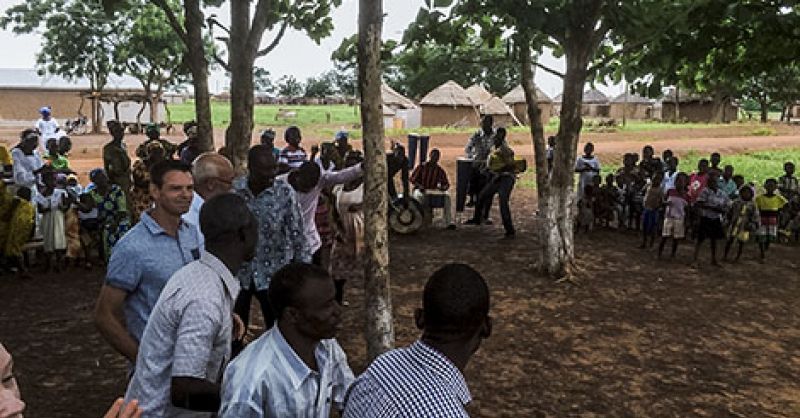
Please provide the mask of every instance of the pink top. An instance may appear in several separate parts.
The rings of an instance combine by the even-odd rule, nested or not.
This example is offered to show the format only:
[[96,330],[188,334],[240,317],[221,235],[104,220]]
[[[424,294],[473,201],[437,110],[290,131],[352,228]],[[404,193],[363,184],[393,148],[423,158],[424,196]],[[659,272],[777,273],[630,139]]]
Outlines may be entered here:
[[688,189],[687,194],[687,198],[690,203],[694,203],[697,199],[702,191],[706,188],[708,178],[708,174],[693,173],[690,177]]
[[665,214],[665,217],[669,219],[685,219],[685,214],[686,208],[689,204],[685,198],[677,190],[673,189],[667,192],[667,196],[666,201],[667,206]]

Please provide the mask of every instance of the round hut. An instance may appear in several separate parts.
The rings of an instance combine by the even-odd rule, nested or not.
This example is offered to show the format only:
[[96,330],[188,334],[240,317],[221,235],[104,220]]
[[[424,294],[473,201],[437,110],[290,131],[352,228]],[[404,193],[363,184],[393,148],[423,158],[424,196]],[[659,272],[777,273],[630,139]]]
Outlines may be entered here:
[[445,83],[428,93],[420,102],[420,106],[422,110],[422,126],[477,126],[479,123],[479,115],[477,105],[473,103],[465,89],[452,80]]

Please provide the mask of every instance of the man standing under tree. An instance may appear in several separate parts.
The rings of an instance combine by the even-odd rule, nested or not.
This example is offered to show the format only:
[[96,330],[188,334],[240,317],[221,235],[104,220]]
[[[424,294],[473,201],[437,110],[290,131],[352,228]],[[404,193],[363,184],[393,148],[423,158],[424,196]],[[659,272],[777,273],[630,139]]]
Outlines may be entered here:
[[140,222],[125,235],[115,246],[108,265],[105,283],[101,289],[95,309],[94,319],[99,331],[112,347],[132,362],[136,361],[140,341],[151,312],[168,280],[174,273],[187,264],[200,258],[199,243],[195,227],[182,221],[181,216],[189,210],[192,198],[193,183],[189,167],[178,161],[164,161],[152,167],[150,192],[154,200],[154,208],[142,213]]
[[253,258],[257,237],[256,221],[241,197],[227,193],[214,197],[205,203],[200,214],[200,224],[203,235],[207,237],[206,248],[199,260],[192,262],[175,273],[164,288],[153,310],[142,338],[135,372],[126,392],[126,400],[140,399],[140,407],[146,416],[208,417],[218,410],[222,372],[231,355],[232,337],[240,338],[245,330],[235,325],[232,308],[240,286],[233,274],[247,261]]
[[482,120],[481,130],[475,133],[470,139],[465,149],[466,156],[473,160],[472,170],[470,178],[468,194],[470,199],[466,206],[472,206],[477,204],[478,195],[486,184],[488,175],[486,172],[488,159],[494,140],[495,132],[493,126],[493,117],[490,115],[485,115]]

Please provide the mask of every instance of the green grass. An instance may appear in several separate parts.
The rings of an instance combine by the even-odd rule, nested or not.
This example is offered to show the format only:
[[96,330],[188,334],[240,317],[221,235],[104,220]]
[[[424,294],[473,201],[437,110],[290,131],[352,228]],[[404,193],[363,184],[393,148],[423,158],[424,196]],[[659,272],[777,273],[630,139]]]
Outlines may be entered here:
[[[357,107],[346,105],[293,106],[289,105],[256,105],[254,111],[254,122],[257,127],[294,125],[304,128],[323,125],[336,125],[349,126],[360,123],[360,115]],[[185,103],[169,105],[172,123],[181,123],[195,119],[194,103],[190,100]],[[230,103],[224,102],[212,102],[212,122],[215,127],[226,127],[230,120]],[[277,118],[280,109],[296,111],[296,118]]]
[[[783,173],[783,163],[790,161],[800,164],[800,148],[792,148],[788,149],[755,151],[732,155],[722,155],[722,166],[731,165],[735,168],[734,174],[739,174],[744,176],[746,182],[753,182],[761,188],[766,179],[780,177]],[[679,170],[688,173],[694,172],[700,159],[709,158],[708,154],[691,151],[676,153],[680,160]],[[601,159],[602,165],[601,175],[604,179],[607,174],[614,173],[621,165],[621,154],[618,159],[609,161],[607,158]],[[536,189],[535,171],[532,167],[520,177],[519,186],[525,188]]]

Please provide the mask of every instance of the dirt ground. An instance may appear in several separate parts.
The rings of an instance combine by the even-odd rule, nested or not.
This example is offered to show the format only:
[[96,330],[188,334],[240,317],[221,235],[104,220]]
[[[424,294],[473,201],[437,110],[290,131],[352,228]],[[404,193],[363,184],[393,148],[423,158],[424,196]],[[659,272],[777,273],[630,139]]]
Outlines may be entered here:
[[[485,276],[491,288],[494,334],[486,341],[467,368],[466,375],[474,400],[469,410],[476,417],[800,417],[800,269],[800,247],[776,246],[767,264],[756,263],[757,248],[747,247],[741,264],[726,264],[720,271],[704,264],[698,269],[689,268],[690,245],[680,247],[677,261],[657,262],[653,251],[637,249],[638,239],[633,233],[601,230],[577,237],[576,283],[557,283],[534,272],[538,259],[532,190],[516,189],[512,209],[518,233],[514,241],[501,240],[502,226],[460,227],[457,231],[427,230],[411,236],[391,237],[391,267],[397,345],[406,345],[419,335],[411,319],[427,277],[443,263],[457,261],[472,264]],[[75,271],[58,276],[45,275],[26,281],[0,276],[0,341],[15,355],[15,371],[29,407],[26,418],[97,417],[125,390],[125,362],[101,339],[89,317],[102,280],[102,271]],[[772,137],[747,137],[740,133],[703,130],[704,138],[682,139],[687,132],[653,138],[661,132],[621,138],[586,137],[597,143],[601,156],[638,150],[647,140],[659,149],[689,150],[786,148],[800,146],[799,132],[784,132]],[[344,332],[339,336],[356,374],[365,368],[365,345],[363,341],[363,293],[358,282],[348,284]],[[99,147],[104,137],[77,138],[72,161],[78,171],[98,166]],[[448,150],[444,155],[456,155],[464,137],[433,138],[437,147]],[[520,152],[531,147],[519,143]]]

